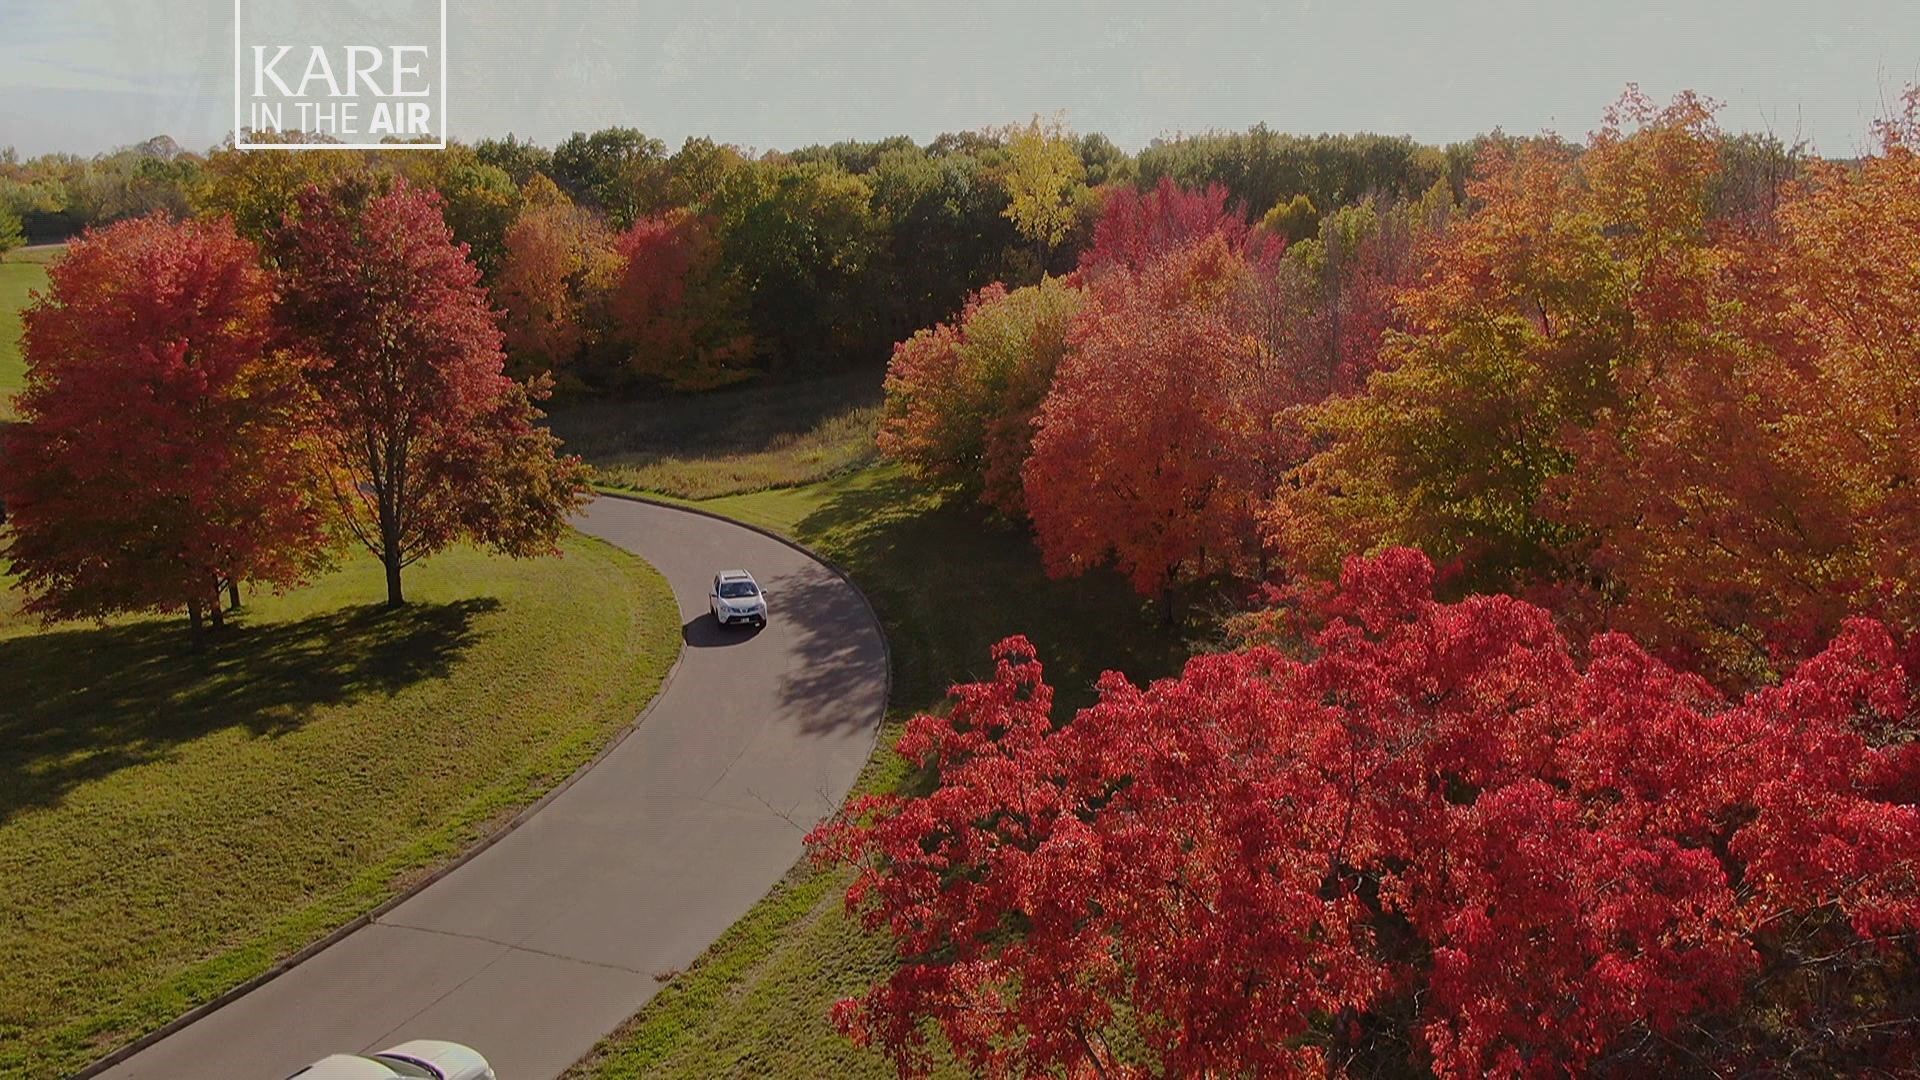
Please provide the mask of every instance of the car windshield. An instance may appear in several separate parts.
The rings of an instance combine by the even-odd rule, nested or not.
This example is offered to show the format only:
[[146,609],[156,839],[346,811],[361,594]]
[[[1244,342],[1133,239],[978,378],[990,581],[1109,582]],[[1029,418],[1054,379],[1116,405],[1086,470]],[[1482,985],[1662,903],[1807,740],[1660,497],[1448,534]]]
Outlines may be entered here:
[[719,595],[723,598],[732,599],[754,597],[758,592],[753,582],[736,580],[722,582],[719,587]]
[[391,1055],[377,1054],[372,1059],[401,1076],[413,1078],[427,1078],[427,1080],[440,1080],[439,1074],[415,1061]]

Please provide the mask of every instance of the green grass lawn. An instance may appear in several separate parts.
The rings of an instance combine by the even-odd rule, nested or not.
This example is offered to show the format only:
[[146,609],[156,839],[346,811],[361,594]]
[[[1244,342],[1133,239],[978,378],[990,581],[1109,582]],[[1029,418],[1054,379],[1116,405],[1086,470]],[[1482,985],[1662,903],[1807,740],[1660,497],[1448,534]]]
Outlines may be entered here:
[[189,652],[183,619],[45,627],[19,615],[18,594],[0,589],[0,922],[0,1076],[60,1076],[264,969],[447,860],[572,772],[639,712],[678,653],[680,618],[667,584],[641,561],[595,540],[569,535],[562,558],[515,561],[457,549],[408,570],[409,607],[385,612],[380,567],[365,557],[291,595],[251,597],[238,625],[197,655]]
[[551,424],[572,451],[594,463],[604,481],[612,486],[700,499],[808,484],[848,473],[875,461],[874,438],[879,418],[879,377],[868,372],[800,383],[764,382],[697,395],[649,400],[554,403]]
[[[1034,640],[1064,708],[1089,703],[1092,682],[1103,669],[1123,670],[1138,680],[1173,673],[1190,648],[1117,578],[1103,575],[1063,583],[1046,580],[1027,535],[923,488],[890,466],[879,466],[807,486],[708,500],[698,505],[792,536],[841,565],[871,598],[882,618],[893,652],[895,682],[888,729],[857,790],[894,790],[911,781],[889,749],[905,716],[939,705],[949,684],[990,674],[990,644],[1015,632]],[[892,1077],[892,1070],[875,1054],[855,1049],[831,1029],[826,1016],[833,1001],[864,989],[890,968],[885,940],[864,933],[842,908],[848,873],[802,865],[694,964],[568,1075],[575,1077]]]
[[49,246],[16,250],[0,260],[0,423],[15,418],[10,399],[23,386],[24,370],[20,349],[21,322],[19,313],[27,305],[29,290],[45,288],[46,276],[45,265],[61,248]]

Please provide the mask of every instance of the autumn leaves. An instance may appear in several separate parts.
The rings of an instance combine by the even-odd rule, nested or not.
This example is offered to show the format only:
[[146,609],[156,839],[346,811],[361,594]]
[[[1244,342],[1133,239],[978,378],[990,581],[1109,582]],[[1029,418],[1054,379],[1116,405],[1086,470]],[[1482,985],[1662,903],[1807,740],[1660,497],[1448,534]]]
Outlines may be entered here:
[[50,290],[25,313],[28,388],[19,400],[24,423],[9,431],[1,487],[10,518],[6,555],[29,595],[29,607],[49,617],[100,617],[120,611],[179,611],[218,620],[221,603],[241,582],[290,587],[330,560],[343,538],[357,540],[386,565],[389,605],[401,604],[403,567],[456,541],[477,542],[517,556],[550,550],[582,486],[582,470],[536,422],[532,388],[504,377],[499,332],[475,268],[450,238],[435,196],[399,181],[309,189],[261,251],[221,216],[176,223],[159,214],[89,233],[50,269]]
[[[996,510],[1030,520],[1043,556],[1061,574],[1112,563],[1146,596],[1335,574],[1343,556],[1398,542],[1427,551],[1456,589],[1491,589],[1544,598],[1578,631],[1625,628],[1662,655],[1736,687],[1775,678],[1818,649],[1849,613],[1875,614],[1905,628],[1920,620],[1920,515],[1914,502],[1920,387],[1911,364],[1917,318],[1908,255],[1920,238],[1920,165],[1910,121],[1885,125],[1883,150],[1853,167],[1782,157],[1779,171],[1800,176],[1778,189],[1751,186],[1705,102],[1685,95],[1664,107],[1630,95],[1581,149],[1553,139],[1486,139],[1463,207],[1440,185],[1423,200],[1363,201],[1325,216],[1316,236],[1276,253],[1279,237],[1248,225],[1220,191],[1113,193],[1078,272],[1039,288],[1078,295],[1041,318],[1022,290],[982,292],[958,320],[899,346],[881,446],[920,475],[981,491]],[[981,362],[974,327],[1025,319],[1033,344]]]
[[1268,605],[1228,623],[1228,648],[1143,691],[1109,673],[1097,706],[1060,718],[1031,645],[1003,641],[991,680],[955,688],[951,712],[913,718],[897,749],[938,779],[930,791],[869,799],[814,836],[819,852],[858,868],[848,902],[896,947],[897,969],[834,1014],[844,1031],[914,1074],[930,1065],[932,1036],[980,1075],[1148,1076],[1858,1074],[1920,1068],[1912,989],[1920,983],[1920,592],[1920,275],[1920,91],[1866,160],[1840,165],[1797,156],[1722,135],[1707,103],[1687,94],[1662,107],[1630,92],[1586,143],[1488,138],[1465,198],[1352,204],[1276,258],[1214,192],[1118,197],[1078,274],[1021,291],[984,290],[955,323],[918,334],[895,353],[881,447],[912,470],[1028,521],[1051,571],[1117,565],[1144,596],[1190,589]]

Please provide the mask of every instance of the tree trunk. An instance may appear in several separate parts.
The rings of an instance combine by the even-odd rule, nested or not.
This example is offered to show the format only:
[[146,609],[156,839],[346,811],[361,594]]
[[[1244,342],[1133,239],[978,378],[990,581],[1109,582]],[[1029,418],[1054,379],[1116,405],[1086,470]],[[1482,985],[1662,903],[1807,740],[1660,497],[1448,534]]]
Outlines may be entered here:
[[188,611],[190,622],[190,640],[193,648],[198,649],[201,644],[203,636],[202,616],[201,605],[199,599],[190,599],[188,603]]
[[228,588],[229,610],[238,610],[241,606],[241,598],[237,580],[228,581]]
[[224,628],[224,616],[217,588],[212,601],[208,606],[208,612],[211,630],[218,631]]
[[388,591],[387,608],[394,609],[403,606],[405,602],[402,591],[401,561],[396,548],[389,546],[383,557],[386,573],[387,593]]

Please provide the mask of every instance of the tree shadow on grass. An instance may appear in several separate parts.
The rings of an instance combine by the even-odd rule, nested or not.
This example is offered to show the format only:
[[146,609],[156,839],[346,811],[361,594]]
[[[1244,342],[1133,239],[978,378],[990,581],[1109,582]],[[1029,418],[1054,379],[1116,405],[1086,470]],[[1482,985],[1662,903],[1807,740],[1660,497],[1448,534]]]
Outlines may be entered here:
[[797,525],[796,537],[842,565],[875,604],[894,652],[894,709],[917,711],[938,706],[951,684],[992,677],[991,646],[1008,635],[1024,634],[1034,642],[1056,696],[1056,714],[1093,702],[1093,683],[1103,670],[1119,670],[1138,684],[1176,673],[1190,651],[1184,632],[1163,626],[1153,605],[1138,597],[1118,574],[1102,571],[1067,580],[1048,579],[1027,528],[990,517],[964,496],[929,492],[923,484],[894,472],[844,487]]
[[54,805],[72,788],[127,767],[164,758],[178,745],[222,728],[243,727],[256,736],[276,736],[298,728],[317,707],[339,704],[447,676],[478,637],[474,621],[500,604],[490,597],[445,604],[414,604],[392,612],[381,606],[355,607],[296,621],[230,628],[196,653],[178,620],[155,620],[122,626],[54,630],[0,641],[0,824],[26,809]]

